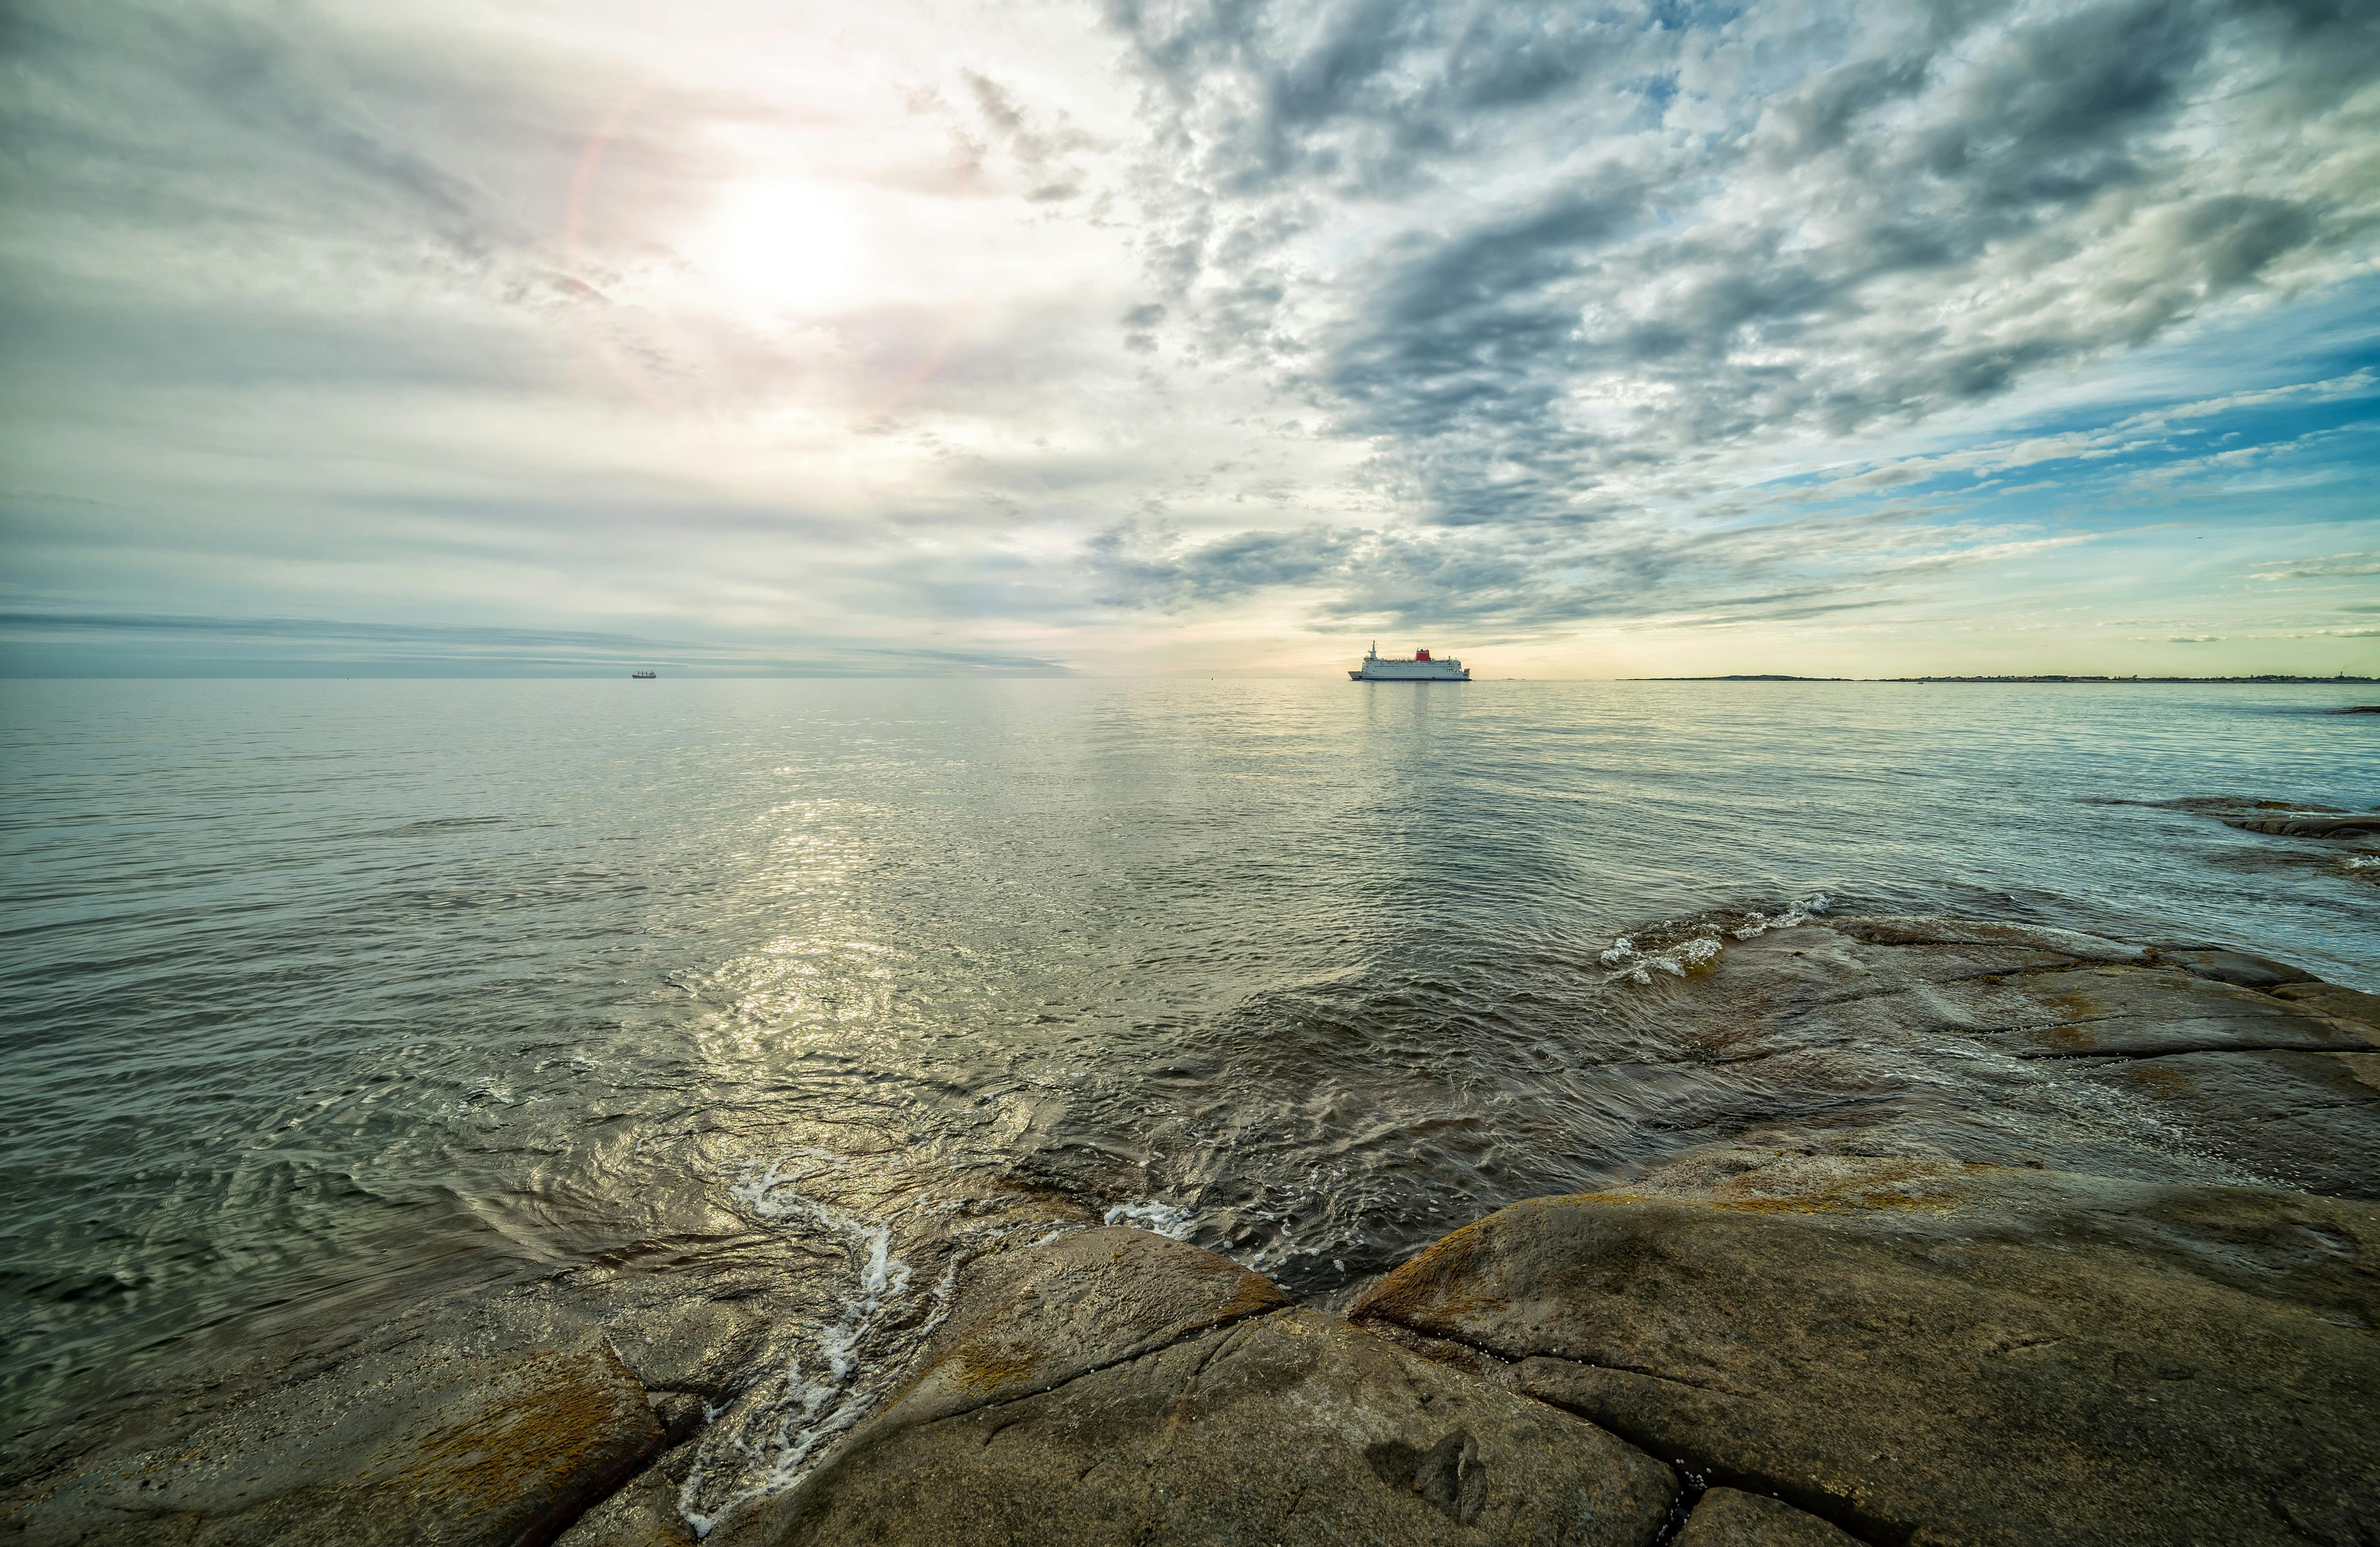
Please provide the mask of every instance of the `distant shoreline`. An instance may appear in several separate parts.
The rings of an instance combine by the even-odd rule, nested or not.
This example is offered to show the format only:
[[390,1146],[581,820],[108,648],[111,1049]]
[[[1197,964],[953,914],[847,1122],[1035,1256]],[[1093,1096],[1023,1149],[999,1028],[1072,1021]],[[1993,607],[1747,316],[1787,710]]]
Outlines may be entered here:
[[1732,674],[1717,676],[1634,677],[1620,679],[1633,681],[1697,682],[1733,681],[1957,683],[1995,684],[2044,683],[2163,684],[2369,685],[2380,682],[2380,677],[2346,676],[2318,676],[2271,675],[2217,676],[2120,676],[2049,674],[2011,676],[1912,676],[1884,678],[1820,677],[1777,674]]

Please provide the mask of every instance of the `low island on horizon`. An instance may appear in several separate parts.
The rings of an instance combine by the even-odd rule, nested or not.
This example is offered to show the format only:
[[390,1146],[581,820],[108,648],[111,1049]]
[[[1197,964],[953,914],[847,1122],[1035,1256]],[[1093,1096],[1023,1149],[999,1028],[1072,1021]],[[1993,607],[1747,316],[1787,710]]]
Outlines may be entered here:
[[2330,685],[2380,683],[2380,677],[2342,674],[2325,676],[2272,674],[2192,676],[2123,676],[2059,674],[1924,676],[1873,678],[1804,676],[1794,674],[1720,674],[1699,676],[1627,677],[1619,680],[1682,682],[1751,681],[2010,684],[2034,683]]

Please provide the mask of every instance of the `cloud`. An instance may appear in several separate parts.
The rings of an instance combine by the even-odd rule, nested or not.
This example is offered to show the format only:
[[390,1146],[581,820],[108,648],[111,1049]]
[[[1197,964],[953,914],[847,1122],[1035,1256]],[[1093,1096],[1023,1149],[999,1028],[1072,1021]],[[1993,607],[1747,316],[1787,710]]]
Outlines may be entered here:
[[2252,569],[2252,579],[2267,581],[2355,577],[2380,575],[2380,551],[2333,554],[2317,558],[2266,561],[2254,565]]
[[[1788,6],[1732,16],[1725,27],[1669,26],[1659,9],[1363,4],[1294,7],[1235,3],[1112,9],[1171,105],[1207,244],[1187,274],[1208,275],[1231,246],[1289,272],[1337,199],[1373,198],[1413,222],[1402,234],[1334,274],[1283,282],[1270,309],[1209,301],[1213,328],[1278,339],[1295,323],[1314,343],[1295,364],[1331,393],[1343,432],[1373,438],[1445,522],[1577,520],[1583,497],[1740,443],[1919,419],[2005,392],[2042,372],[2143,342],[2228,298],[2346,258],[2373,226],[2374,197],[2350,176],[2360,137],[2333,111],[2380,56],[2380,40],[2345,11],[2134,3],[2044,8],[1989,5],[1898,16],[1882,7]],[[2246,103],[2210,143],[2210,102]]]
[[1015,652],[826,646],[795,660],[762,641],[653,638],[616,632],[374,623],[310,618],[56,613],[0,610],[0,675],[46,675],[63,661],[79,662],[95,675],[301,675],[385,674],[391,670],[470,673],[494,666],[511,672],[582,674],[591,670],[668,665],[710,675],[780,672],[793,665],[812,676],[903,676],[923,671],[1057,676],[1063,668],[1049,660]]
[[[2204,602],[2239,579],[2351,581],[2374,571],[2272,554],[2370,544],[2371,245],[2380,223],[2362,107],[2380,75],[2380,28],[2362,7],[2311,3],[1800,0],[1750,8],[1660,0],[1109,0],[1097,14],[1025,0],[997,22],[891,1],[818,26],[760,0],[721,0],[664,27],[626,0],[369,11],[306,0],[23,0],[6,12],[9,242],[0,251],[11,604],[42,615],[41,652],[171,638],[232,652],[552,663],[667,647],[697,659],[1028,670],[1163,654],[1151,640],[1408,627],[1553,646],[1580,627],[1929,629],[2030,604],[2087,613],[2097,583],[2140,616],[2208,618],[2234,643],[2262,625]],[[799,272],[799,251],[716,253],[718,212],[772,189],[850,228],[852,275],[835,293],[757,296],[724,273]],[[2060,555],[2130,533],[2087,577]]]

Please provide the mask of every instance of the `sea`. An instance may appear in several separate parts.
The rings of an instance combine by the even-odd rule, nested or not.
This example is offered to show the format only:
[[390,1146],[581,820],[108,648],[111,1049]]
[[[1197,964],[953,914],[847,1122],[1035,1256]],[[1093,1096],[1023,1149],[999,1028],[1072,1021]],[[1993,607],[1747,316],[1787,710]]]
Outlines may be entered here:
[[[1325,1297],[1506,1201],[1602,1185],[1678,1151],[1845,1099],[1839,1082],[1766,1081],[1686,1047],[1662,1007],[1682,922],[1940,912],[2237,945],[2380,992],[2380,884],[2334,845],[2235,831],[2187,803],[2228,797],[2362,810],[2380,804],[2380,715],[2342,714],[2370,686],[1262,680],[18,680],[0,685],[6,894],[0,1044],[0,1448],[18,1476],[128,1399],[204,1382],[277,1310],[310,1307],[314,1329],[490,1285],[536,1282],[676,1236],[736,1230],[848,1272],[841,1310],[787,1310],[774,1357],[810,1374],[753,1395],[686,1506],[690,1519],[787,1479],[914,1348],[921,1315],[870,1341],[891,1301],[929,1289],[905,1260],[938,1224],[898,1216],[984,1187],[1179,1236]],[[914,1182],[806,1203],[802,1177],[872,1165]]]

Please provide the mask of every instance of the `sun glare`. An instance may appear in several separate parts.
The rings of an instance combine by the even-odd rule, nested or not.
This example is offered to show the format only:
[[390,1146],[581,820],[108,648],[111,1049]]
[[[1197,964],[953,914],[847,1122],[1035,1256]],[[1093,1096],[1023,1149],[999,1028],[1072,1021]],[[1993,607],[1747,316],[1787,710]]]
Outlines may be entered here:
[[834,202],[811,187],[791,184],[749,185],[731,191],[719,205],[705,234],[701,260],[706,269],[746,292],[782,305],[798,307],[826,303],[841,295],[850,283],[856,245],[851,221]]

